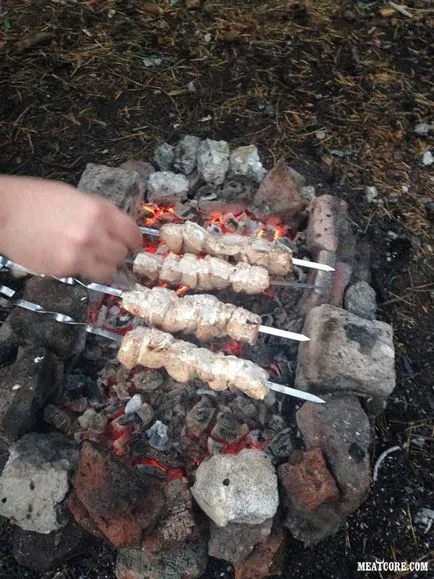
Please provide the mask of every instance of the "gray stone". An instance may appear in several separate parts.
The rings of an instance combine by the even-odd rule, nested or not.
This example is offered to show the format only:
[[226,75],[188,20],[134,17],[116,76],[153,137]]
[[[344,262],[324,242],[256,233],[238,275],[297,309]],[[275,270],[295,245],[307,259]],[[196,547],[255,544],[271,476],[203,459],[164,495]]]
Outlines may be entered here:
[[173,166],[179,171],[187,175],[193,172],[196,167],[197,163],[198,150],[200,143],[200,138],[192,135],[186,135],[180,139],[175,148]]
[[325,395],[326,404],[305,403],[297,412],[296,417],[298,427],[302,435],[307,449],[319,447],[326,458],[327,464],[337,483],[340,492],[339,505],[339,513],[348,514],[357,509],[366,497],[370,482],[370,471],[369,448],[372,438],[370,423],[357,398],[353,396],[345,396]]
[[229,167],[229,154],[230,152],[228,143],[225,141],[217,141],[209,139],[205,139],[200,143],[197,156],[198,170],[206,182],[215,186],[223,184],[227,172]]
[[256,145],[250,145],[248,146],[241,146],[234,150],[230,155],[230,173],[233,175],[241,175],[260,183],[266,174],[266,171],[262,165],[257,149]]
[[131,215],[135,215],[138,207],[144,200],[144,189],[140,177],[135,171],[127,170],[120,168],[114,168],[99,164],[89,163],[84,171],[78,184],[79,190],[97,194],[114,203],[117,207]]
[[420,530],[422,534],[428,534],[430,531],[434,521],[434,510],[430,508],[422,507],[416,513],[414,517],[414,523]]
[[376,310],[376,296],[375,291],[366,281],[361,281],[350,286],[346,291],[344,301],[345,309],[352,313],[364,318],[371,320],[375,320]]
[[244,449],[237,455],[216,455],[200,464],[196,472],[196,480],[191,490],[194,498],[205,513],[219,526],[224,526],[229,523],[236,523],[259,524],[273,517],[277,510],[279,500],[277,486],[277,476],[269,458],[264,452],[258,450]]
[[129,171],[136,172],[139,176],[141,184],[141,188],[140,190],[144,193],[146,190],[150,175],[155,172],[155,169],[151,163],[139,160],[130,159],[123,163],[119,168]]
[[366,186],[365,189],[365,193],[366,199],[368,203],[379,203],[380,199],[378,190],[376,186]]
[[27,346],[19,349],[17,360],[12,364],[0,369],[0,434],[3,439],[11,442],[33,429],[40,411],[46,403],[49,397],[55,393],[62,383],[63,365],[54,354],[41,347]]
[[152,553],[144,549],[119,549],[116,564],[116,579],[199,579],[205,571],[208,562],[207,545],[207,534],[202,532],[196,538],[188,540],[170,550]]
[[269,519],[260,524],[254,525],[235,523],[230,523],[224,527],[220,527],[211,522],[210,529],[210,539],[208,545],[208,552],[210,556],[225,560],[233,564],[244,561],[252,551],[257,544],[266,540],[270,536],[273,519]]
[[157,203],[181,202],[187,199],[189,184],[188,179],[183,175],[174,173],[170,171],[164,171],[160,172],[156,172],[151,175],[148,184],[148,202]]
[[167,143],[163,143],[162,145],[158,146],[155,150],[154,154],[154,158],[155,162],[161,171],[169,171],[172,167],[175,155],[175,147]]
[[86,552],[93,544],[92,537],[74,522],[69,522],[65,527],[47,534],[36,533],[31,531],[25,531],[17,527],[14,528],[13,537],[13,555],[18,564],[32,569],[38,571],[45,572],[78,555]]
[[414,128],[414,133],[422,137],[428,137],[430,133],[430,132],[434,132],[434,125],[423,122],[421,123],[417,123]]
[[0,515],[9,518],[13,518],[16,524],[25,530],[40,533],[50,533],[65,526],[68,521],[66,512],[61,504],[69,490],[68,478],[74,467],[78,456],[78,450],[72,442],[59,434],[46,434],[33,433],[25,435],[17,442],[10,447],[10,455],[0,478]]
[[320,393],[350,391],[363,396],[383,399],[388,397],[395,387],[394,351],[392,326],[383,322],[366,320],[344,310],[327,304],[310,309],[305,320],[303,334],[308,335],[311,341],[300,343],[295,384],[297,388]]
[[[54,353],[62,359],[66,359],[77,355],[83,351],[87,336],[86,332],[82,327],[64,324],[58,322],[50,316],[45,316],[29,311],[16,308],[9,317],[12,328],[20,340],[26,342],[32,342],[49,350]],[[70,286],[53,280],[34,277],[27,281],[23,297],[28,301],[39,304],[45,309],[62,313],[71,316],[76,322],[87,322],[88,317],[87,304],[88,297],[86,289],[79,286]]]
[[332,505],[322,504],[316,511],[312,512],[298,510],[293,507],[288,510],[283,525],[288,528],[294,538],[302,542],[307,546],[312,545],[337,532],[345,521],[345,517],[338,513]]
[[434,162],[434,157],[430,150],[428,150],[424,152],[422,159],[422,164],[425,166],[431,166]]

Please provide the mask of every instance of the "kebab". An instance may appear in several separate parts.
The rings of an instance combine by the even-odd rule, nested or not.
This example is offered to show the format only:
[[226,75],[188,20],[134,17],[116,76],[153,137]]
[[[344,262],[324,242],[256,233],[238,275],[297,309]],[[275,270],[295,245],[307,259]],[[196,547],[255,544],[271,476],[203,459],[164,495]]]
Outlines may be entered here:
[[169,334],[156,329],[140,327],[130,331],[123,337],[113,332],[85,323],[76,321],[69,316],[58,312],[48,311],[38,304],[14,297],[16,293],[12,288],[0,285],[0,293],[9,299],[0,301],[0,305],[17,306],[39,314],[52,317],[56,321],[70,325],[82,326],[85,331],[121,343],[118,358],[123,365],[131,370],[137,363],[156,369],[164,367],[170,376],[179,381],[188,381],[198,377],[209,385],[213,390],[221,390],[234,387],[254,398],[263,399],[270,389],[316,403],[325,403],[322,399],[312,394],[268,381],[268,373],[252,362],[235,357],[213,352],[175,338]]
[[327,271],[334,271],[334,269],[327,265],[294,258],[290,249],[277,241],[272,242],[259,237],[244,236],[230,233],[223,235],[214,234],[194,222],[187,221],[182,224],[169,223],[162,226],[160,230],[144,227],[139,228],[143,233],[160,237],[161,241],[165,243],[169,250],[175,253],[190,253],[195,254],[204,253],[215,257],[231,258],[237,262],[243,262],[253,265],[262,267],[273,275],[286,276],[291,272],[294,265]]

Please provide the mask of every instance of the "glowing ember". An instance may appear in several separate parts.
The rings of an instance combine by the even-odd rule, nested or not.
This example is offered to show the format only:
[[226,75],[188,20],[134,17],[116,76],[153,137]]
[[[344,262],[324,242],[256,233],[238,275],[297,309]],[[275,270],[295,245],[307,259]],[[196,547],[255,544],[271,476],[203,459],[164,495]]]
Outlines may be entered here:
[[155,459],[147,457],[135,459],[132,462],[132,466],[136,466],[141,464],[153,467],[163,472],[167,480],[181,479],[185,477],[185,473],[183,469],[179,468],[165,466],[160,463]]
[[164,206],[160,206],[152,204],[142,204],[139,208],[137,214],[137,222],[145,226],[150,227],[155,226],[159,222],[181,222],[184,220],[176,214],[176,209],[175,205]]
[[181,286],[176,290],[176,294],[180,297],[185,296],[183,295],[187,294],[191,287],[184,285],[182,286]]

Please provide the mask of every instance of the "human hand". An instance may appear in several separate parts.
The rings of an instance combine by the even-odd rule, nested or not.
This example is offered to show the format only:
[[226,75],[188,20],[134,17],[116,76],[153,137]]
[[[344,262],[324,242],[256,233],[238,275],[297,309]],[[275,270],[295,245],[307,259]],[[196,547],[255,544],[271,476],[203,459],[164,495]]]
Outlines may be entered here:
[[134,221],[108,201],[98,196],[80,192],[73,187],[61,182],[25,177],[0,176],[0,252],[22,265],[39,273],[61,276],[80,275],[95,281],[104,282],[110,281],[119,266],[123,264],[127,254],[142,246],[142,237]]

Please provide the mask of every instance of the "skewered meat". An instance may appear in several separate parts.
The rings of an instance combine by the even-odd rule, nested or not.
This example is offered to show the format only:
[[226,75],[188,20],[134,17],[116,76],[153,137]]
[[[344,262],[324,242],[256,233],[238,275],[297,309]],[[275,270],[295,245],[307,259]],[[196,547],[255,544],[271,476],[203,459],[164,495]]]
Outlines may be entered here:
[[271,242],[263,238],[242,236],[237,234],[216,235],[212,233],[195,223],[187,221],[183,224],[164,224],[160,230],[160,237],[170,250],[176,253],[205,253],[209,255],[225,257],[232,257],[236,260],[263,267],[271,274],[284,276],[290,273],[292,269],[292,253],[289,248],[275,242]]
[[176,339],[171,335],[159,330],[141,327],[128,332],[124,338],[118,354],[119,361],[125,366],[130,369],[138,364],[155,369],[164,367],[172,378],[181,382],[188,382],[194,379],[198,378],[207,383],[214,390],[224,390],[230,387],[237,388],[249,396],[256,399],[263,399],[269,391],[267,383],[268,377],[267,372],[253,362],[218,353],[214,353],[204,348],[200,348],[190,343]]
[[257,342],[261,320],[260,316],[254,314],[243,308],[219,301],[214,295],[189,295],[180,297],[170,289],[158,287],[151,289],[142,287],[136,290],[123,293],[122,307],[131,313],[145,320],[147,324],[155,325],[170,333],[183,332],[193,334],[201,341],[208,341],[214,338],[228,336],[236,340],[253,344]]
[[269,274],[263,267],[253,266],[242,262],[232,265],[222,259],[207,255],[203,259],[189,253],[179,256],[172,254],[165,256],[143,252],[137,254],[133,264],[133,271],[139,275],[154,280],[160,279],[173,285],[182,284],[194,289],[205,291],[213,289],[224,289],[231,286],[233,290],[238,293],[256,294],[261,293],[270,286]]

